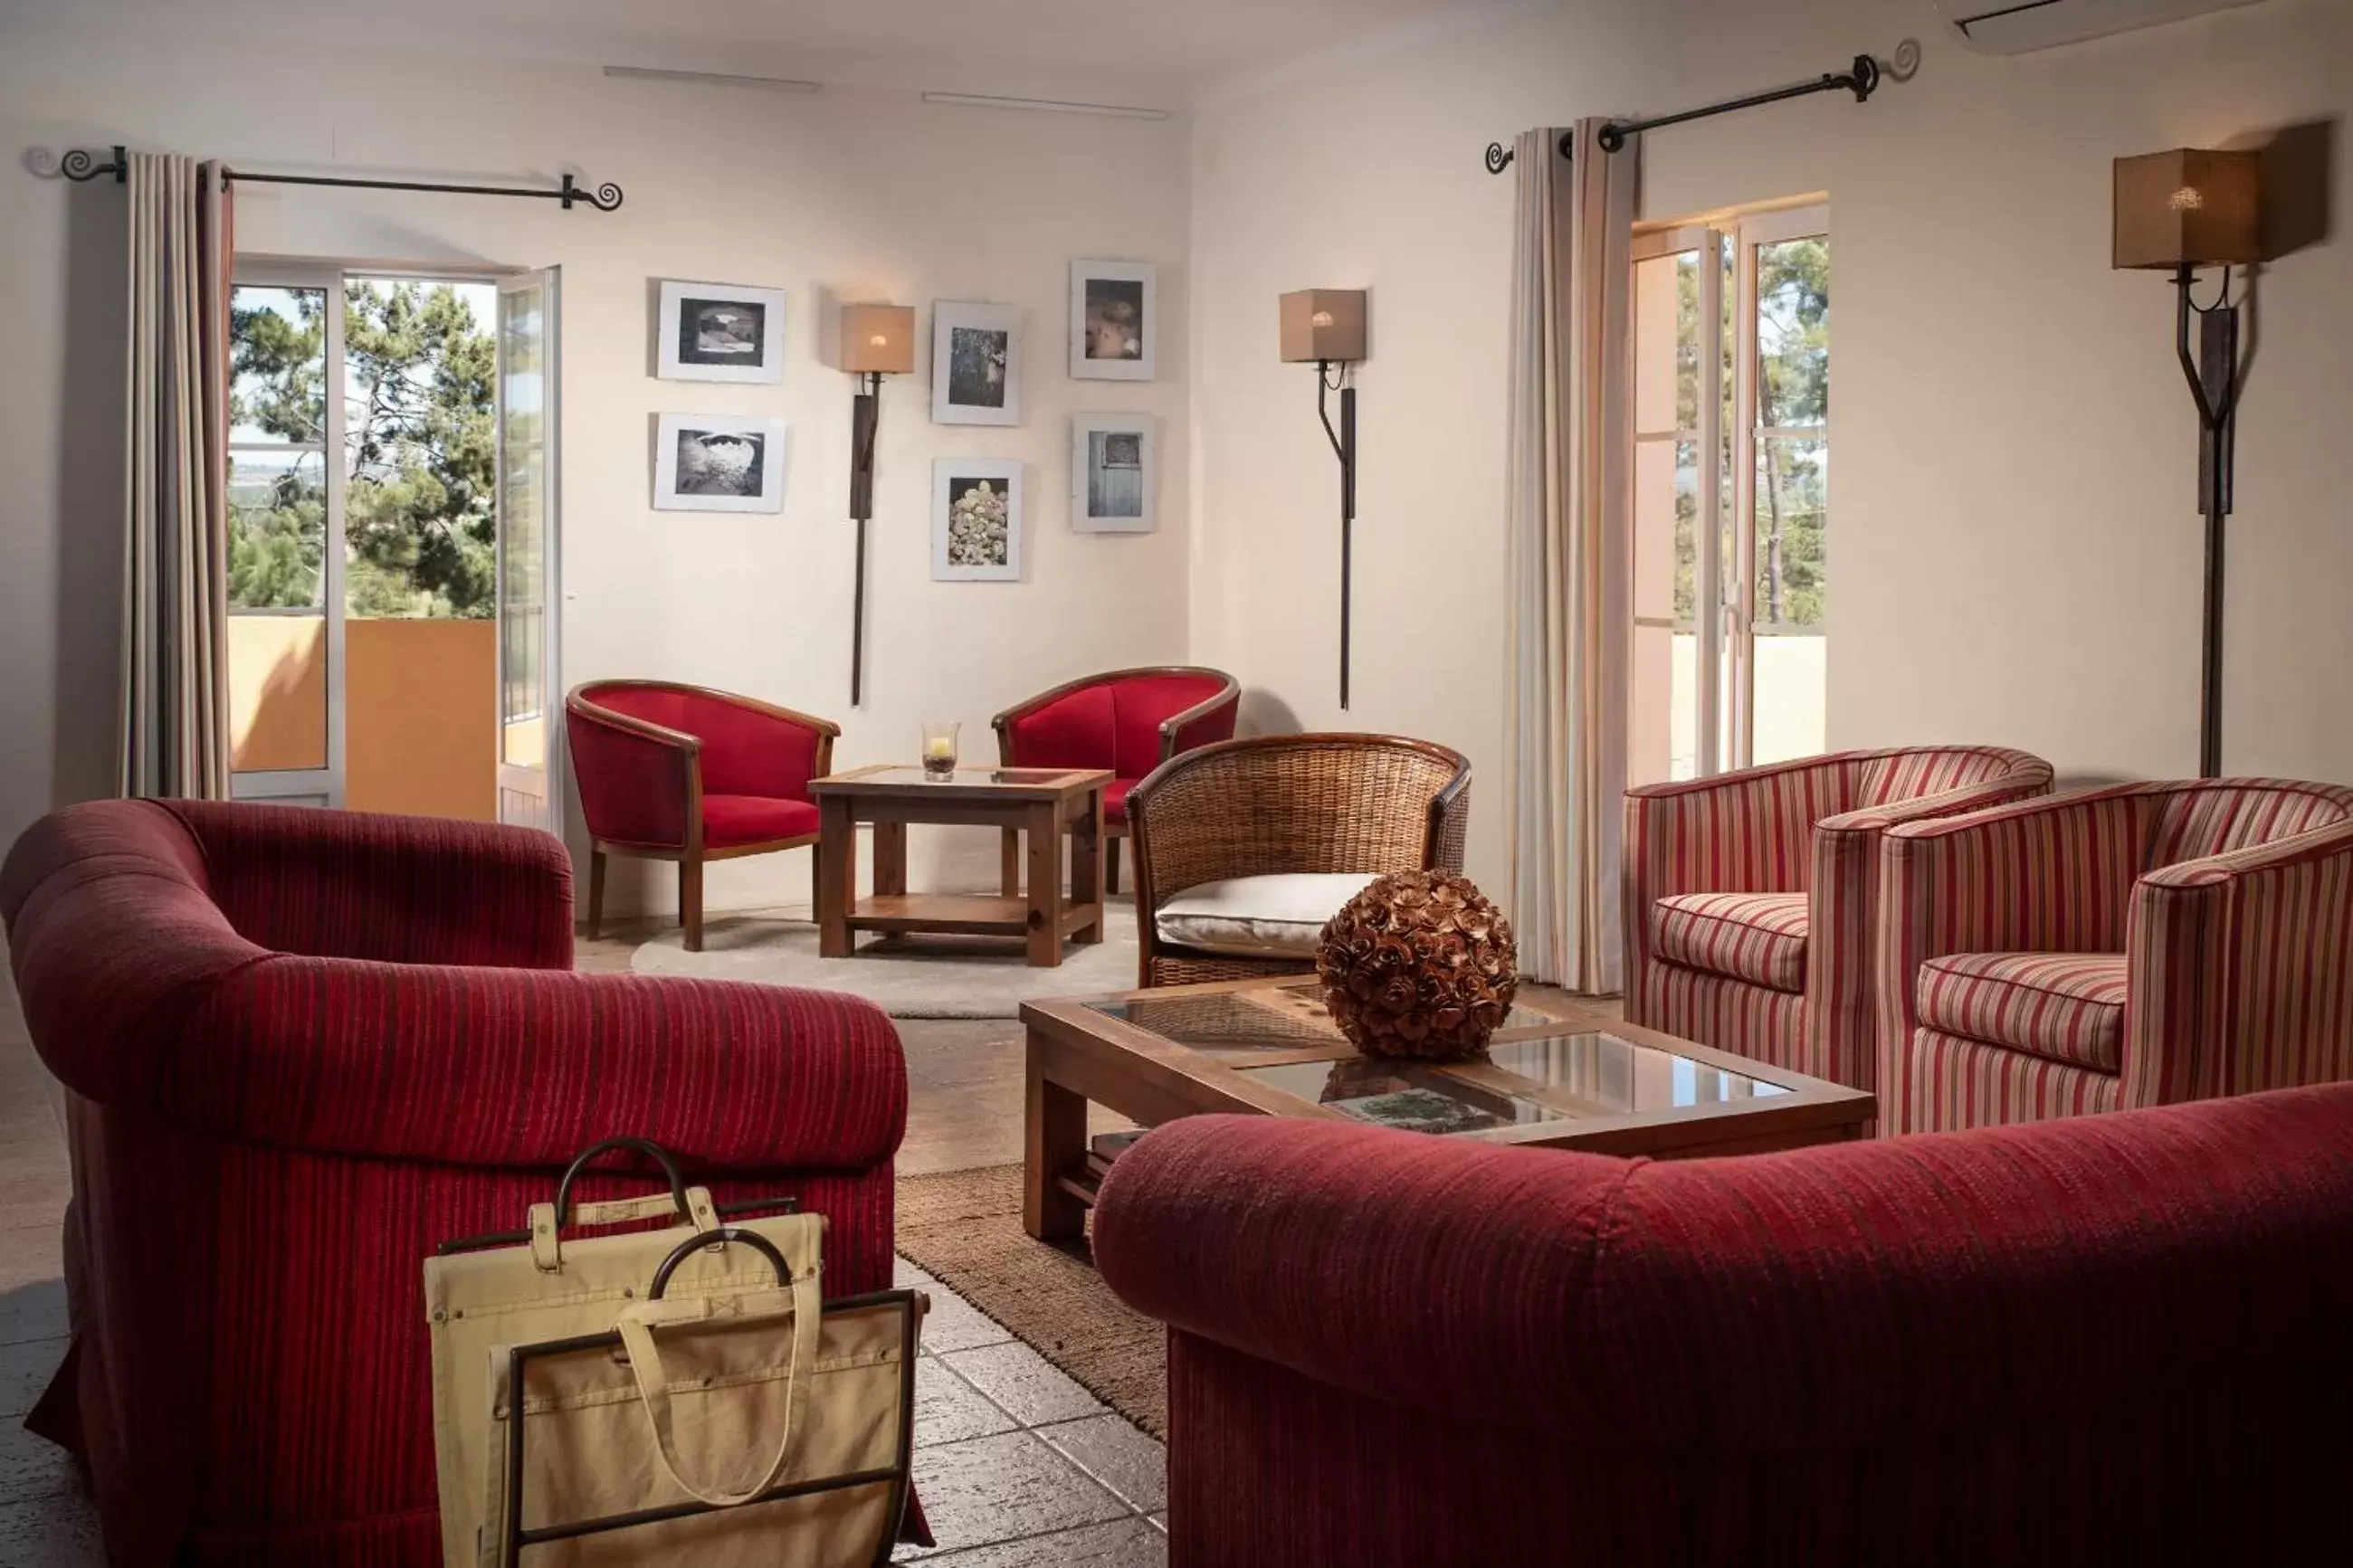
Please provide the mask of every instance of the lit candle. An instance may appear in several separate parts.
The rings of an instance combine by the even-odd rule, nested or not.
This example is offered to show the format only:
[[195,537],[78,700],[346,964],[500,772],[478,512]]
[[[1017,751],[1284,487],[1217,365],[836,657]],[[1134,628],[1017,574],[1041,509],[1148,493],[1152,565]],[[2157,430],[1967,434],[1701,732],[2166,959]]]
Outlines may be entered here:
[[927,756],[933,760],[952,762],[955,755],[955,744],[952,739],[944,736],[932,737],[927,742]]

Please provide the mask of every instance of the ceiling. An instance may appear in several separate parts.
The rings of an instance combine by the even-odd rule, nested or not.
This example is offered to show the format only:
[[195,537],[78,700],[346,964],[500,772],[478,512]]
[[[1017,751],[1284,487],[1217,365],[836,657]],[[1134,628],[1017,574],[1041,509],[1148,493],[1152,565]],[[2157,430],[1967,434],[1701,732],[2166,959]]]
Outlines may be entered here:
[[1118,87],[1154,82],[1182,89],[1283,68],[1328,51],[1361,47],[1389,34],[1403,39],[1531,5],[1484,0],[0,0],[0,14],[93,19],[95,14],[137,13],[155,23],[254,30],[323,43],[375,42],[578,60],[789,75],[817,75],[816,63],[851,61],[938,68],[1004,66]]

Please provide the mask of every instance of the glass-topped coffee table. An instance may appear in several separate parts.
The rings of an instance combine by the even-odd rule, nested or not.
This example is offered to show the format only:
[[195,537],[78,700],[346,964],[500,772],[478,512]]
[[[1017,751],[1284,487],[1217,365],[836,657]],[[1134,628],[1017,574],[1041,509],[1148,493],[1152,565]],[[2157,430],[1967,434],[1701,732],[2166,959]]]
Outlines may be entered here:
[[1101,1104],[1147,1129],[1188,1115],[1222,1112],[1344,1121],[1485,1142],[1663,1158],[1757,1152],[1852,1138],[1876,1115],[1874,1096],[1620,1022],[1607,1009],[1569,999],[1517,1005],[1482,1058],[1442,1064],[1370,1059],[1354,1051],[1329,1018],[1313,978],[1231,982],[1028,1004],[1025,1228],[1050,1240],[1078,1236],[1099,1181],[1124,1139],[1087,1140],[1087,1104]]

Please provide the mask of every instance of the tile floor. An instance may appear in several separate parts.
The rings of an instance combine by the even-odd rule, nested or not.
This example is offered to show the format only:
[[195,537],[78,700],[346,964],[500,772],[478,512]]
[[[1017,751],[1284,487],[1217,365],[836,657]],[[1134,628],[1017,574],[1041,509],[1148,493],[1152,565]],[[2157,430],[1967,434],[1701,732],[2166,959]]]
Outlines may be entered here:
[[[1164,1466],[1161,1447],[953,1293],[902,1261],[900,1283],[928,1290],[934,1301],[918,1377],[916,1478],[940,1545],[901,1557],[950,1568],[1143,1568],[1166,1562]],[[18,1425],[64,1354],[65,1310],[59,1258],[60,1225],[70,1185],[54,1085],[32,1051],[4,967],[0,969],[0,1568],[100,1568],[103,1562],[94,1513],[64,1455]],[[905,1026],[912,1096],[906,1169],[951,1171],[1018,1158],[1021,1034],[1012,1024],[939,1023]],[[611,967],[618,941],[582,944],[582,967]]]

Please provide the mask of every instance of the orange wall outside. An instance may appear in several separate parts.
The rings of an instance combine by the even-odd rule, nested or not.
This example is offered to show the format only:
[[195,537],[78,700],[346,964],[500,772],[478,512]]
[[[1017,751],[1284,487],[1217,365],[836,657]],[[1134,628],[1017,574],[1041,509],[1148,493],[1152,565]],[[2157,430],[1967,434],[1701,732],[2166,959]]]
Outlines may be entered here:
[[346,623],[347,696],[345,805],[352,809],[491,821],[496,818],[495,623],[488,620],[353,619]]
[[325,623],[316,616],[232,616],[227,622],[232,768],[240,772],[316,769],[327,762]]

